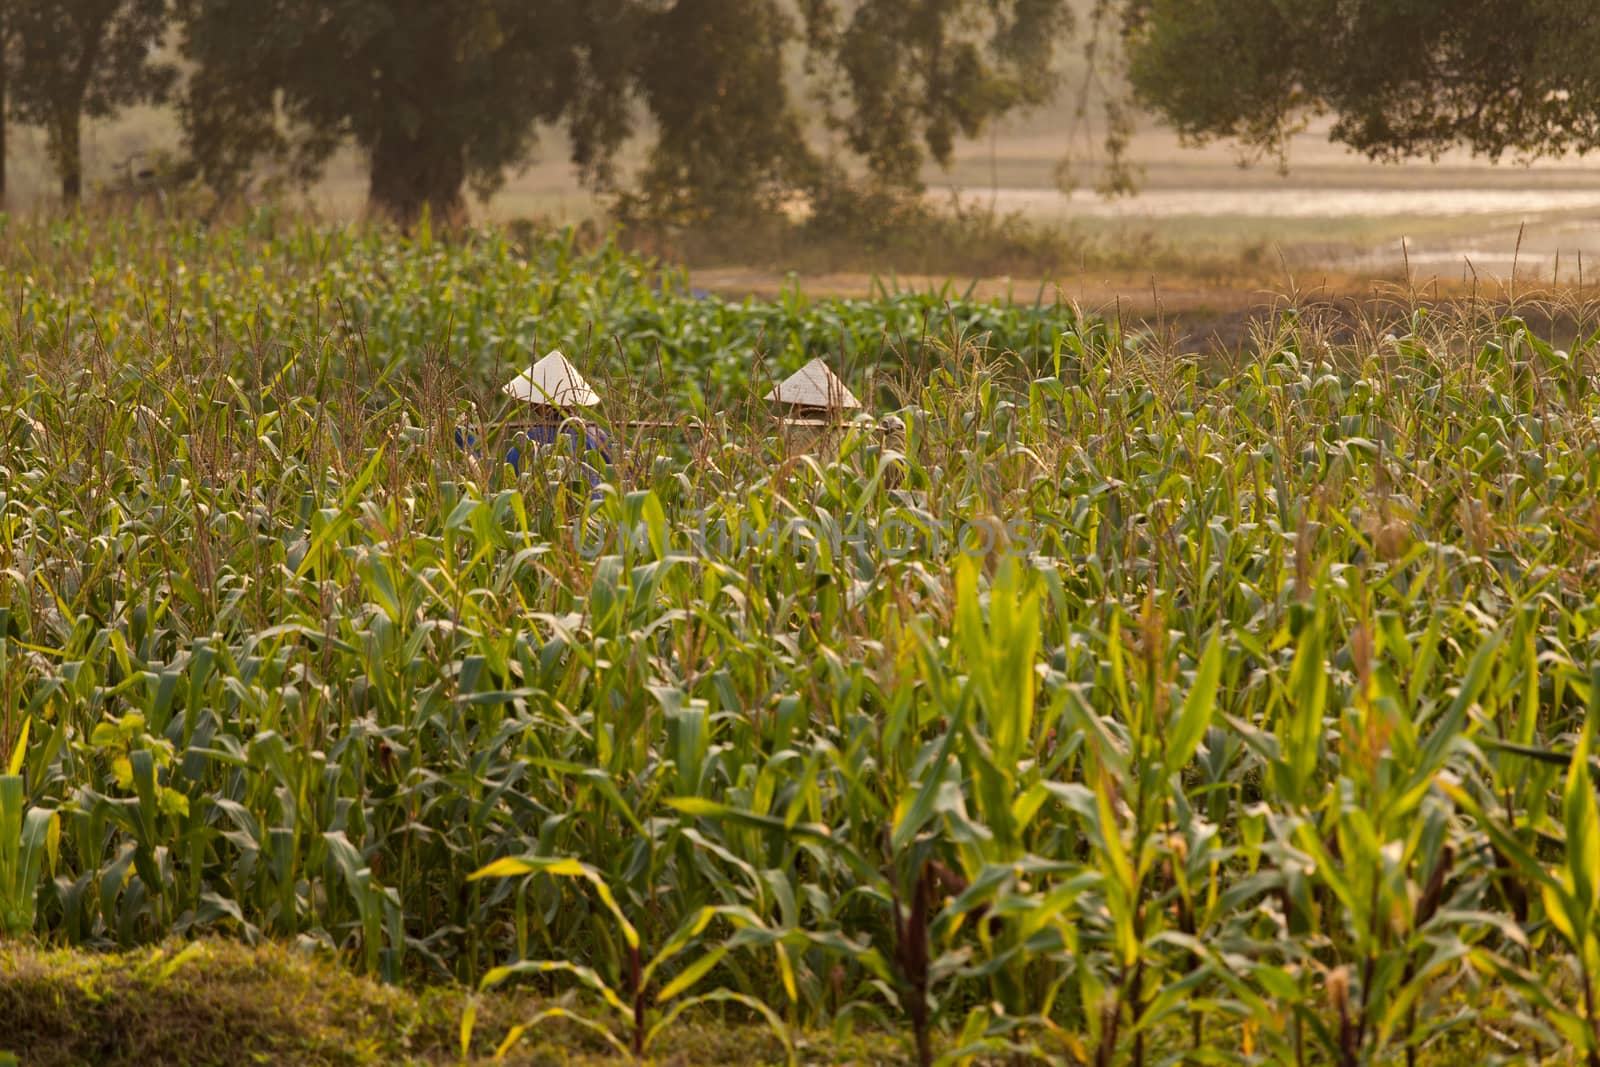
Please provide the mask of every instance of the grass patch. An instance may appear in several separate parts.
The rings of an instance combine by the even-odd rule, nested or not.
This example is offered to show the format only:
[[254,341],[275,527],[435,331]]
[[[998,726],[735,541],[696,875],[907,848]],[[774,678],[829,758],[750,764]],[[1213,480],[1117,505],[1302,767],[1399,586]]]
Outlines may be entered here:
[[[490,1060],[511,1029],[557,1003],[518,991],[475,995],[456,987],[399,988],[363,978],[326,955],[269,942],[253,947],[223,939],[211,938],[109,953],[43,948],[15,942],[0,947],[0,1019],[6,1020],[0,1048],[30,1067],[240,1064],[256,1062],[353,1067],[370,1064],[437,1064],[462,1062],[462,1017],[469,1003],[477,1005],[466,1061]],[[785,1062],[784,1046],[767,1030],[727,1019],[678,1025],[648,1062],[670,1065],[711,1064],[753,1065]],[[531,1033],[508,1051],[504,1063],[584,1066],[619,1059],[598,1037],[578,1027],[558,1024]],[[836,1040],[816,1034],[796,1041],[804,1061],[842,1064],[905,1062],[901,1045],[891,1036],[872,1034]]]
[[713,220],[678,226],[640,220],[626,222],[624,242],[630,247],[699,268],[742,266],[817,274],[851,271],[949,276],[1057,279],[1087,270],[1134,271],[1210,278],[1247,286],[1266,280],[1279,265],[1264,242],[1173,242],[1147,228],[1087,219],[1064,224],[1017,211],[996,211],[974,202],[939,203],[935,199],[848,189],[818,199],[803,217],[766,216]]

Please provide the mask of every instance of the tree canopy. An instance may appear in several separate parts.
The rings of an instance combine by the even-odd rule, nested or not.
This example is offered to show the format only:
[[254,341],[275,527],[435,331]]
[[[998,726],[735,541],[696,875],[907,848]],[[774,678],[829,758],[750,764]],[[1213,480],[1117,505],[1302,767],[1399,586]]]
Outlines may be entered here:
[[446,216],[461,211],[466,182],[491,192],[532,147],[537,123],[571,115],[582,159],[620,130],[621,93],[602,91],[607,76],[590,62],[611,4],[530,0],[180,0],[184,53],[195,67],[182,103],[190,149],[210,179],[225,185],[265,156],[287,161],[299,176],[313,175],[340,144],[350,139],[370,156],[370,201],[376,210],[401,219],[414,218],[426,204]]
[[[772,211],[794,195],[832,195],[861,173],[870,192],[915,191],[927,163],[948,164],[958,137],[975,137],[998,117],[1048,101],[1056,91],[1060,52],[1073,41],[1074,12],[1089,11],[1096,31],[1115,26],[1132,95],[1192,139],[1227,138],[1280,154],[1290,133],[1315,114],[1333,115],[1333,137],[1381,159],[1434,154],[1460,144],[1492,157],[1527,157],[1600,147],[1600,7],[1565,0],[584,0],[0,0],[0,194],[6,115],[42,128],[67,201],[82,192],[81,122],[138,101],[164,99],[178,77],[159,49],[176,44],[186,70],[178,100],[187,151],[211,184],[226,191],[272,160],[293,179],[313,179],[340,145],[354,144],[368,160],[370,207],[404,222],[425,210],[457,216],[469,188],[487,195],[531,155],[540,131],[559,127],[584,179],[660,219],[690,221]],[[618,149],[639,136],[651,138],[638,172],[624,174]]]
[[630,193],[630,207],[674,220],[694,220],[720,214],[772,210],[796,187],[806,187],[816,179],[821,164],[807,140],[786,68],[786,53],[796,41],[800,24],[782,0],[681,0],[669,5],[623,0],[618,25],[626,49],[615,54],[625,82],[642,107],[629,120],[646,118],[656,134],[642,171]]
[[1288,134],[1314,114],[1333,116],[1332,138],[1379,159],[1432,156],[1459,145],[1491,158],[1533,158],[1600,147],[1600,6],[1566,0],[1128,0],[1125,25],[1129,76],[1137,96],[1192,139],[1231,138],[1260,149],[1281,154]]
[[949,0],[913,3],[896,0],[859,0],[846,8],[835,0],[805,0],[810,39],[821,61],[837,74],[824,82],[829,122],[881,183],[913,187],[927,157],[947,165],[957,136],[977,136],[991,120],[1017,109],[1047,102],[1057,89],[1053,62],[1072,22],[1072,6],[1060,0]]
[[[133,102],[162,99],[176,75],[172,66],[154,60],[154,51],[168,25],[166,0],[0,0],[0,64],[9,69],[3,83],[11,112],[22,121],[45,129],[49,155],[60,178],[64,200],[74,202],[81,196],[83,183],[81,137],[82,119],[107,117]],[[12,62],[4,63],[6,30],[12,37]]]
[[13,60],[12,56],[15,40],[9,0],[0,0],[0,210],[5,207],[7,188],[7,174],[6,163],[8,140],[9,94],[8,81]]
[[803,97],[795,92],[791,58],[800,54],[821,83],[826,122],[881,183],[914,187],[924,154],[947,162],[956,133],[972,135],[997,115],[1047,98],[1057,32],[1067,19],[1069,0],[806,0],[798,6],[779,0],[392,0],[179,0],[185,53],[197,69],[182,100],[190,149],[209,175],[223,183],[266,155],[287,161],[300,176],[312,175],[341,141],[350,137],[370,155],[373,208],[403,220],[427,205],[452,214],[460,209],[464,181],[487,192],[528,155],[538,123],[564,125],[575,161],[599,185],[615,185],[615,151],[645,118],[656,138],[634,192],[655,211],[673,218],[768,209],[796,190],[810,190],[831,171],[807,137]]

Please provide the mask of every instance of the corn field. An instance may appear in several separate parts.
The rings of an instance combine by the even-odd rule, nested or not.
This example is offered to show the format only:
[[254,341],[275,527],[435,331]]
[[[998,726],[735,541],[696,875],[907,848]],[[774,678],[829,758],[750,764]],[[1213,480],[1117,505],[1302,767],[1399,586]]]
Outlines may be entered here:
[[[493,230],[441,238],[315,226],[267,212],[221,228],[148,221],[0,222],[0,933],[92,949],[207,933],[320,946],[389,981],[533,985],[552,999],[527,1025],[587,1026],[636,1055],[685,1014],[764,1021],[780,1035],[867,1026],[901,1033],[915,1061],[1116,1064],[1600,1063],[1600,833],[1593,734],[1600,702],[1600,315],[1566,307],[1569,336],[1551,343],[1536,305],[1413,303],[1351,325],[1290,300],[1242,350],[1205,356],[1027,293],[1008,303],[885,288],[874,300],[734,303],[695,294],[677,273],[570,237]],[[565,459],[516,473],[495,459],[514,415],[496,387],[552,346],[567,352],[607,399],[598,416],[622,445],[597,490]],[[875,409],[809,453],[786,441],[758,400],[770,382],[819,354]],[[906,424],[892,444],[875,427],[891,412]]]

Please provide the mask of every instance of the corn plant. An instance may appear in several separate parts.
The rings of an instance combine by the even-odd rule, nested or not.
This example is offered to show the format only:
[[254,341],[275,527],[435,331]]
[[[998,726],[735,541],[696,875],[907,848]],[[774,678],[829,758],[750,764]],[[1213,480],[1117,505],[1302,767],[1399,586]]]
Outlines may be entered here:
[[20,936],[32,932],[36,919],[36,900],[46,857],[53,868],[58,846],[58,822],[55,813],[27,805],[24,781],[19,774],[27,739],[26,724],[18,736],[5,774],[0,776],[0,925],[8,936]]
[[[737,303],[692,295],[678,272],[572,236],[488,229],[427,241],[262,212],[214,229],[143,219],[8,222],[0,317],[0,881],[6,931],[86,947],[205,932],[315,944],[386,980],[528,985],[559,999],[529,1025],[572,1019],[640,1055],[685,1011],[764,1020],[775,1030],[895,1028],[917,1062],[1416,1064],[1596,1058],[1593,741],[1600,656],[1600,337],[1585,304],[1419,301],[1350,320],[1298,298],[1260,319],[1250,342],[1209,357],[1064,305],[979,302],[953,290]],[[561,346],[606,398],[592,416],[617,442],[612,461],[504,463],[519,414],[495,390],[536,353]],[[875,409],[803,447],[758,402],[773,378],[821,354]]]

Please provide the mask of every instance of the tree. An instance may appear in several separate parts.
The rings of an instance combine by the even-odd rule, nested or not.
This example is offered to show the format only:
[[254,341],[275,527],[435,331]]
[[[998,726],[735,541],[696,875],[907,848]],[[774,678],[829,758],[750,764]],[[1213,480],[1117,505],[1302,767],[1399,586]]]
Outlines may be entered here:
[[174,68],[153,58],[168,26],[166,0],[9,0],[6,12],[15,37],[17,65],[9,81],[13,112],[20,121],[45,128],[48,153],[61,182],[62,196],[70,204],[81,199],[83,184],[81,130],[83,118],[107,118],[133,103],[161,100],[173,82]]
[[5,207],[7,182],[6,165],[8,104],[8,75],[12,60],[13,37],[10,10],[11,0],[0,0],[0,210]]
[[539,122],[565,124],[576,163],[596,185],[617,189],[616,149],[647,116],[657,136],[634,190],[654,214],[685,219],[770,210],[791,192],[811,190],[830,172],[807,139],[807,125],[792,87],[795,56],[806,56],[808,70],[843,86],[824,95],[828,120],[881,183],[913,188],[924,155],[946,162],[956,133],[975,134],[990,118],[1048,95],[1050,59],[1071,0],[800,0],[702,0],[178,0],[184,21],[184,51],[196,69],[182,103],[189,148],[212,181],[225,187],[261,158],[277,159],[297,178],[310,178],[343,140],[354,139],[370,160],[369,204],[375,212],[408,222],[427,205],[448,215],[461,212],[463,183],[491,192],[532,147]]
[[829,126],[842,133],[849,148],[863,159],[874,178],[887,187],[920,188],[919,172],[928,159],[948,165],[957,134],[975,138],[991,121],[1014,110],[1047,102],[1057,89],[1054,67],[1057,50],[1072,26],[1072,5],[1063,0],[856,0],[843,11],[837,0],[803,0],[813,61],[840,74],[823,95]]
[[604,25],[618,13],[615,0],[323,0],[180,0],[184,21],[183,50],[196,66],[182,105],[189,148],[211,181],[225,186],[263,156],[285,161],[300,178],[312,176],[346,137],[368,153],[370,209],[407,224],[428,208],[445,217],[462,214],[465,183],[490,193],[532,149],[537,122],[571,116],[576,161],[595,168],[624,125],[619,113],[626,99],[609,68],[590,61],[604,51]]
[[1126,46],[1130,79],[1136,94],[1191,139],[1231,138],[1281,157],[1289,135],[1314,114],[1334,116],[1332,137],[1378,159],[1431,156],[1458,145],[1494,159],[1509,155],[1525,159],[1600,148],[1600,7],[1559,0],[1131,0],[1126,4]]
[[842,76],[848,90],[829,96],[829,118],[881,183],[914,188],[923,153],[947,163],[956,132],[974,134],[992,117],[1047,96],[1051,55],[1070,0],[849,0],[804,0],[798,12],[792,0],[183,0],[184,52],[195,67],[182,106],[190,150],[212,182],[226,188],[263,158],[275,158],[297,179],[313,177],[343,140],[354,139],[370,159],[370,210],[408,222],[430,204],[436,213],[460,214],[464,181],[490,193],[531,148],[538,123],[564,123],[575,161],[598,187],[618,188],[614,152],[647,114],[657,137],[631,199],[660,218],[695,219],[769,211],[794,190],[812,190],[828,171],[806,139],[806,123],[790,86],[796,54],[804,54],[812,71]]
[[689,221],[773,211],[793,189],[811,186],[822,166],[806,141],[804,128],[789,88],[784,52],[798,39],[800,25],[778,0],[680,0],[669,6],[630,4],[628,70],[656,127],[656,139],[636,192],[644,208],[656,218]]
[[927,160],[948,164],[956,135],[977,136],[988,122],[1017,108],[1045,102],[1054,90],[1053,62],[1071,17],[1070,0],[688,0],[665,4],[635,0],[628,36],[635,49],[631,69],[658,134],[638,190],[647,209],[672,220],[769,212],[790,195],[836,191],[844,182],[848,159],[823,160],[807,136],[807,124],[792,85],[810,83],[826,130],[842,136],[844,153],[863,162],[877,190],[920,191],[920,170]]

